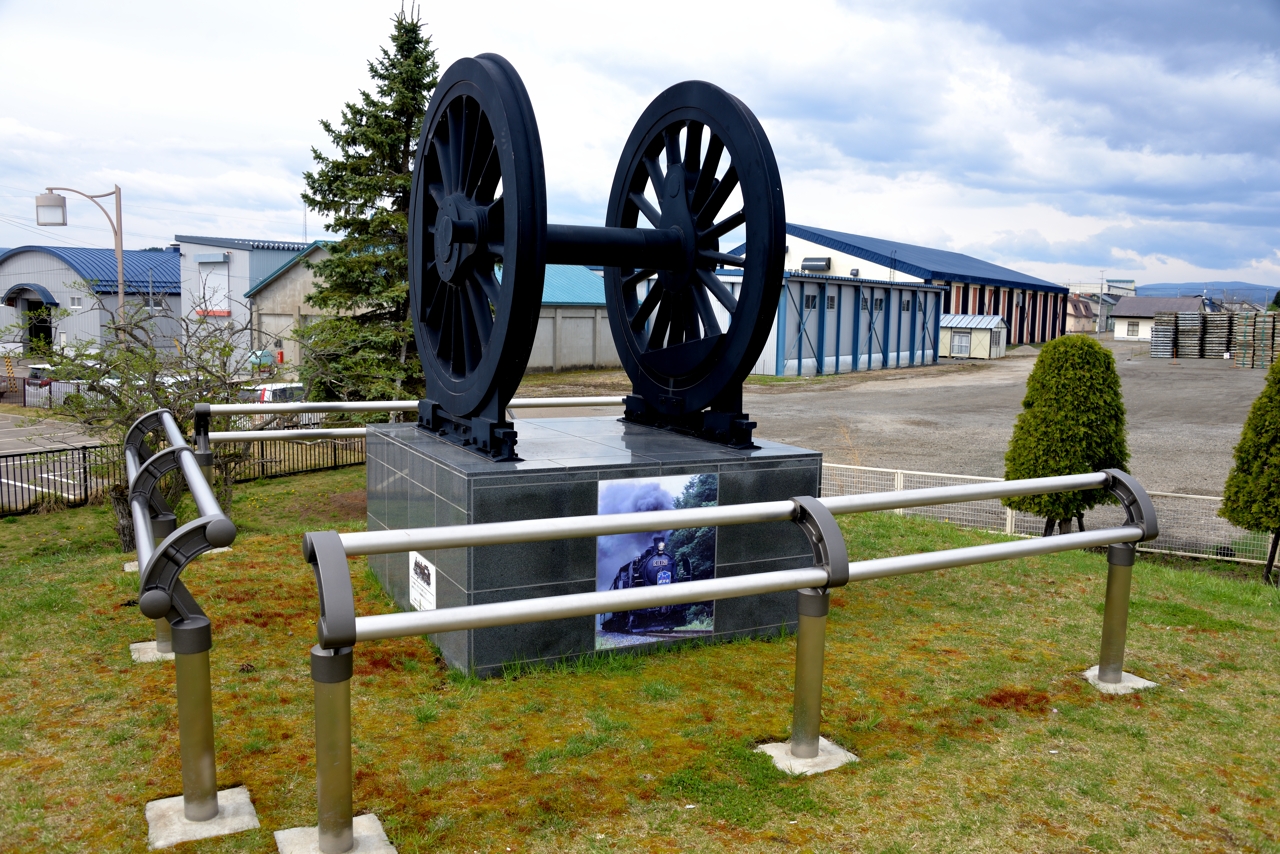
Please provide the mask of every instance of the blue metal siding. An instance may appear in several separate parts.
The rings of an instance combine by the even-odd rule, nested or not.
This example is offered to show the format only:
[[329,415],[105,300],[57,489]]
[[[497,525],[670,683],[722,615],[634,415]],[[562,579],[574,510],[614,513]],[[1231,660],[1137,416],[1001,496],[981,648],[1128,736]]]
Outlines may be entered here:
[[[97,293],[114,293],[118,290],[115,250],[68,247],[22,246],[0,254],[0,263],[8,258],[23,252],[37,252],[51,255],[64,263],[85,281],[94,284],[93,290]],[[180,260],[177,252],[159,251],[125,250],[123,254],[126,294],[147,293],[150,273],[153,293],[180,294]]]

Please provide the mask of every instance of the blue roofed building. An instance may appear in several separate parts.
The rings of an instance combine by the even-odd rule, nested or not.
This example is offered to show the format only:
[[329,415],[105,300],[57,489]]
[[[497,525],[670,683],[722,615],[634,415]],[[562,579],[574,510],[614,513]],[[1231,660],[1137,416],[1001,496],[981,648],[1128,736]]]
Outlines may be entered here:
[[1069,288],[961,253],[791,223],[787,224],[787,269],[801,272],[816,271],[826,263],[831,274],[899,283],[918,282],[943,288],[943,314],[998,315],[1005,319],[1010,344],[1041,343],[1065,333]]
[[[24,246],[0,252],[0,328],[6,330],[0,348],[9,351],[28,351],[38,340],[57,345],[100,342],[118,307],[117,265],[114,250],[56,246]],[[177,246],[162,250],[128,250],[124,251],[125,306],[162,310],[169,316],[180,314],[180,261]],[[172,341],[177,328],[157,331],[159,340]]]

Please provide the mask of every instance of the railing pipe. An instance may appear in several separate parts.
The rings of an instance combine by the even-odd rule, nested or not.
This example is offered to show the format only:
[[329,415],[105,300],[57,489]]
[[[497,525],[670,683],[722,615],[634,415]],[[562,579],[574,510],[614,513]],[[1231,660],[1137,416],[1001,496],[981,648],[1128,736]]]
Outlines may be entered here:
[[[302,413],[375,412],[418,412],[419,400],[397,400],[391,401],[306,402],[231,404],[210,404],[211,415],[297,414]],[[615,405],[620,405],[625,401],[623,396],[595,396],[589,397],[545,398],[516,398],[507,403],[507,408],[560,408]]]
[[210,444],[225,444],[241,442],[268,441],[300,441],[312,439],[365,438],[367,428],[361,427],[354,428],[310,428],[267,430],[224,431],[210,432],[207,439]]
[[425,611],[417,611],[356,617],[356,642],[527,623],[670,605],[794,590],[807,587],[824,587],[829,579],[826,570],[816,567],[753,574],[664,585],[563,595]]
[[[584,516],[439,527],[344,533],[340,535],[347,556],[543,541],[708,526],[725,526],[794,519],[796,506],[791,500],[739,505],[594,516]],[[865,495],[833,497],[818,499],[833,515],[989,499],[1009,496],[1053,493],[1103,487],[1109,482],[1106,472],[1041,479],[1029,479]]]

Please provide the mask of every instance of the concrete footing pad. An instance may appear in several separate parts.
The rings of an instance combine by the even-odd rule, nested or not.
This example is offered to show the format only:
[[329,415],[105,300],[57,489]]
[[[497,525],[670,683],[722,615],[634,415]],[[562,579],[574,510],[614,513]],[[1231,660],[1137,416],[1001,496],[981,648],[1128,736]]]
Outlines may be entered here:
[[135,560],[123,562],[123,572],[128,573],[139,573],[139,562]]
[[[371,813],[354,817],[353,822],[354,846],[351,850],[351,854],[397,854],[396,850],[388,840],[377,817]],[[318,827],[299,827],[273,832],[279,854],[318,854],[319,850]]]
[[156,640],[130,644],[130,650],[133,661],[141,663],[174,660],[174,652],[162,653],[158,651]]
[[180,843],[235,833],[258,828],[259,822],[248,791],[244,786],[218,792],[218,816],[208,821],[189,821],[184,816],[182,795],[149,802],[146,806],[146,816],[149,828],[147,845],[152,849],[169,848]]
[[1091,685],[1104,694],[1119,695],[1128,694],[1155,687],[1158,683],[1141,678],[1127,672],[1122,672],[1121,683],[1111,683],[1101,682],[1098,678],[1099,667],[1096,665],[1085,671],[1082,675]]
[[835,769],[850,762],[858,762],[858,757],[824,738],[819,737],[819,755],[809,759],[795,757],[790,754],[790,742],[764,744],[757,747],[758,751],[769,755],[776,767],[789,774],[798,775],[812,775]]

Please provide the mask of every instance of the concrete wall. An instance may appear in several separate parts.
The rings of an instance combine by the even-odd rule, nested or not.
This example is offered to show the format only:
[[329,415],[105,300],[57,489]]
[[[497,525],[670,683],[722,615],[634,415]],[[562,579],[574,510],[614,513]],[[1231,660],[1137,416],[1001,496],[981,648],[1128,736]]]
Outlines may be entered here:
[[[306,297],[314,291],[316,278],[314,271],[297,262],[251,298],[254,321],[254,349],[283,350],[286,371],[300,363],[300,348],[296,339],[298,331],[307,325],[309,318],[320,316],[321,312],[306,303]],[[312,262],[319,262],[329,257],[329,252],[318,246],[305,257]]]
[[610,328],[606,309],[602,306],[543,305],[540,309],[538,327],[528,366],[529,371],[548,371],[578,368],[621,368]]

